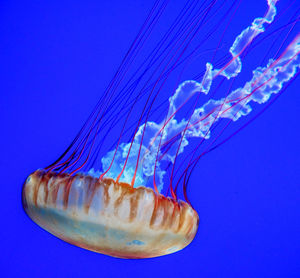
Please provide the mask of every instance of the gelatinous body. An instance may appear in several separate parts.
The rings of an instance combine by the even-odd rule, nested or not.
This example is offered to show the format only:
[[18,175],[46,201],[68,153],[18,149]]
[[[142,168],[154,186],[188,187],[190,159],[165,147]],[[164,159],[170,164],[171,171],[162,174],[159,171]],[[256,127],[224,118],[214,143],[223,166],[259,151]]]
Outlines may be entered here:
[[[180,250],[192,242],[198,227],[198,215],[190,205],[187,195],[187,186],[198,161],[206,154],[220,146],[245,127],[278,98],[299,75],[300,63],[300,35],[296,28],[300,18],[295,14],[274,30],[271,25],[277,24],[283,14],[277,14],[277,0],[267,0],[265,13],[261,12],[250,22],[235,34],[229,46],[223,39],[241,2],[233,0],[227,8],[224,1],[187,1],[169,28],[156,43],[152,51],[145,55],[143,47],[151,37],[154,26],[170,1],[166,0],[157,0],[118,69],[90,115],[66,151],[53,163],[43,170],[38,170],[29,177],[24,186],[23,199],[25,210],[32,219],[43,228],[60,238],[75,245],[98,252],[122,258],[142,258],[159,256]],[[205,56],[205,63],[200,64],[202,72],[191,78],[180,80],[187,67],[200,56]],[[222,30],[214,48],[201,49],[205,43],[218,29]],[[259,105],[267,105],[249,121],[243,120]],[[257,59],[261,51],[256,48],[265,42],[269,43],[263,59]],[[237,121],[244,121],[242,125],[228,133],[226,129]],[[249,71],[246,66],[252,51],[255,62]],[[135,58],[142,54],[142,64],[134,66]],[[223,4],[225,9],[218,21],[213,17],[222,10]],[[192,42],[197,36],[200,41],[196,45]],[[169,78],[173,73],[177,75],[175,81]],[[291,2],[283,13],[292,8]],[[157,104],[160,94],[162,102]],[[179,201],[183,196],[187,202]]]
[[126,183],[117,184],[113,179],[106,179],[102,181],[90,176],[79,174],[72,176],[65,174],[59,175],[55,173],[38,170],[29,176],[24,186],[23,193],[23,204],[28,215],[39,225],[46,230],[65,241],[89,250],[121,258],[144,258],[155,257],[179,251],[189,244],[195,236],[198,226],[198,214],[186,203],[181,201],[177,202],[169,198],[154,193],[152,189],[143,187],[132,188]]

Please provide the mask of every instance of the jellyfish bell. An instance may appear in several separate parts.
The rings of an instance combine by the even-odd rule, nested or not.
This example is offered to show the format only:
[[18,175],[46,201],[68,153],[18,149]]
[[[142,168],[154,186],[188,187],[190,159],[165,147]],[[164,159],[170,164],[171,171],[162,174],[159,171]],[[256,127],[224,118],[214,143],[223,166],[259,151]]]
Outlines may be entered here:
[[[193,170],[201,157],[225,142],[250,122],[248,122],[224,139],[224,130],[232,123],[244,118],[251,113],[253,104],[271,104],[299,74],[300,35],[296,34],[293,39],[287,40],[299,20],[292,17],[289,22],[271,33],[272,36],[286,32],[285,39],[275,51],[275,56],[253,70],[251,77],[238,88],[232,89],[233,82],[242,72],[244,59],[250,51],[255,50],[255,40],[264,34],[270,25],[276,21],[276,0],[267,0],[267,9],[263,17],[257,17],[235,37],[227,54],[218,64],[213,62],[217,50],[213,51],[211,60],[207,61],[204,72],[196,78],[177,83],[172,93],[166,96],[166,110],[160,110],[160,105],[155,106],[157,96],[162,92],[169,77],[180,66],[184,69],[191,59],[195,57],[201,43],[184,56],[198,33],[206,37],[201,28],[206,24],[207,14],[212,12],[217,1],[206,2],[202,6],[200,1],[187,1],[176,20],[140,66],[136,68],[133,75],[126,78],[132,64],[169,1],[157,0],[113,78],[89,117],[71,144],[57,160],[46,168],[35,171],[26,181],[23,188],[23,203],[25,210],[34,222],[57,237],[77,246],[108,255],[124,258],[144,258],[155,257],[179,251],[188,245],[194,238],[198,228],[199,218],[189,201],[187,195],[187,185]],[[219,28],[225,19],[229,17],[229,24],[241,1],[235,1],[217,24]],[[227,81],[232,82],[220,99],[215,99],[215,92]],[[193,139],[198,139],[191,151],[187,151]],[[208,100],[201,104],[199,98],[209,96]],[[111,131],[116,129],[119,135],[116,140]],[[217,27],[211,24],[212,30],[208,30],[208,37]],[[216,13],[222,7],[216,6]],[[154,120],[158,114],[164,115]],[[263,42],[269,37],[262,37]]]
[[25,183],[23,191],[23,202],[25,210],[32,220],[50,233],[67,242],[89,250],[121,258],[147,258],[165,255],[181,250],[193,240],[198,227],[198,214],[190,205],[182,201],[177,201],[156,193],[150,188],[143,187],[133,188],[127,183],[116,183],[113,179],[105,178],[101,181],[97,178],[88,175],[78,174],[71,176],[67,174],[58,175],[57,173],[38,170],[30,175]]

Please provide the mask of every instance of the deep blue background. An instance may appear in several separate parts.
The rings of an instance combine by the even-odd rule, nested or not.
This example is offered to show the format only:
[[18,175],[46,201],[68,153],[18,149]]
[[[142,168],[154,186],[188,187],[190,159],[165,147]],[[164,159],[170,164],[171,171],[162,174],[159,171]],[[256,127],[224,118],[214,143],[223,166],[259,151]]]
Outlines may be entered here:
[[[191,183],[189,196],[200,216],[201,221],[198,233],[192,244],[182,251],[165,257],[145,260],[122,260],[90,252],[70,245],[54,237],[37,226],[24,213],[21,203],[21,190],[23,181],[31,172],[52,162],[64,149],[73,138],[109,81],[151,6],[152,1],[72,1],[43,3],[39,1],[0,1],[0,90],[1,154],[0,158],[1,180],[0,195],[1,227],[0,232],[1,242],[0,255],[1,277],[172,277],[300,277],[300,142],[299,114],[300,100],[298,80],[258,119],[227,143],[205,157],[200,163]],[[230,32],[237,34],[256,16],[263,15],[266,6],[264,1],[248,1],[248,5],[242,5],[236,20],[244,23],[231,25]],[[180,4],[180,0],[171,2],[174,7]]]

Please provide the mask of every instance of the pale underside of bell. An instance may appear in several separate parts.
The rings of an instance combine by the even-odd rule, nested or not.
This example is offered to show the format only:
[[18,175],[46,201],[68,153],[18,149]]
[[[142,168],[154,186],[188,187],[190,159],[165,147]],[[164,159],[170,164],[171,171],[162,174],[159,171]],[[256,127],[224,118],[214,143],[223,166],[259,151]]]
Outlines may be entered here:
[[147,258],[160,256],[172,253],[180,250],[187,246],[193,239],[197,231],[199,219],[195,210],[189,205],[182,201],[176,201],[154,193],[152,189],[144,187],[132,188],[126,183],[117,183],[112,179],[101,180],[87,175],[79,174],[72,176],[66,174],[48,173],[42,170],[36,170],[25,182],[23,190],[23,201],[24,209],[32,220],[47,231],[61,239],[72,244],[89,250],[120,258]]

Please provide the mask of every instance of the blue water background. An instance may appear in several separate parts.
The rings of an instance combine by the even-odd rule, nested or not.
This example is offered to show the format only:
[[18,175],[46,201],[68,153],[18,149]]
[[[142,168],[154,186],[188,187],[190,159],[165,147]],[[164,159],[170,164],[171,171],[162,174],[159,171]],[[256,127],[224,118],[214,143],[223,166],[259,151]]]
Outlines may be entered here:
[[[258,119],[224,145],[202,159],[192,177],[189,189],[189,197],[200,216],[199,230],[193,243],[181,252],[159,258],[144,260],[122,260],[91,252],[70,245],[45,232],[30,220],[22,209],[21,198],[21,189],[26,177],[36,169],[47,165],[59,156],[74,137],[112,76],[151,6],[152,1],[104,1],[0,1],[0,97],[1,147],[0,164],[1,176],[0,197],[1,225],[0,232],[1,242],[0,255],[1,277],[174,277],[273,277],[300,278],[300,133],[299,116],[300,108],[299,80],[293,83],[287,91]],[[233,38],[257,16],[264,14],[266,6],[264,1],[244,1],[239,13],[229,31]],[[178,10],[181,0],[171,2],[170,12]],[[205,64],[192,63],[196,73]],[[263,55],[257,52],[259,60]]]

